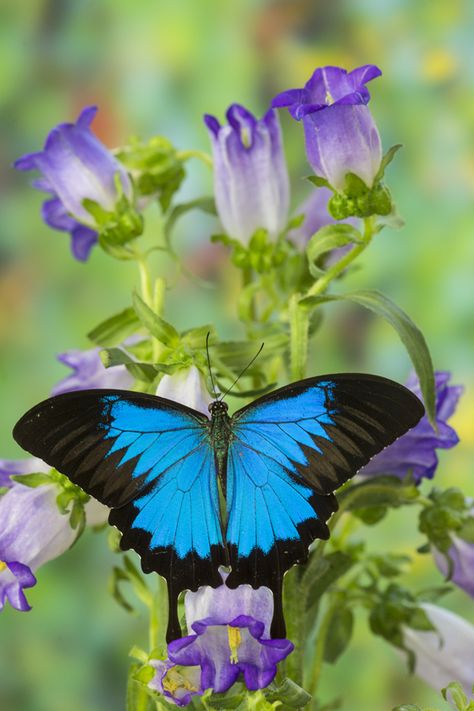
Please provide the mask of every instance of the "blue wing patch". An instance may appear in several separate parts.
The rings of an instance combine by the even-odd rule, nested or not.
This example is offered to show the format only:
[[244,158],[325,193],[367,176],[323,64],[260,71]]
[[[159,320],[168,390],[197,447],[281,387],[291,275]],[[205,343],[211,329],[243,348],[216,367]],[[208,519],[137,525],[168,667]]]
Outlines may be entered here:
[[177,597],[184,588],[196,590],[199,585],[220,585],[219,565],[227,560],[221,530],[217,484],[213,452],[209,441],[209,419],[200,413],[162,398],[131,392],[97,390],[68,393],[45,401],[24,416],[15,430],[17,439],[100,501],[111,507],[109,521],[123,532],[121,544],[122,549],[133,548],[140,554],[144,572],[156,571],[165,577],[168,583],[170,606],[168,639],[181,636],[177,613]]
[[274,592],[275,612],[272,627],[272,637],[284,636],[284,623],[281,611],[281,587],[284,574],[293,564],[307,560],[309,544],[316,538],[328,538],[329,532],[326,521],[337,508],[337,502],[332,492],[353,475],[375,454],[415,424],[423,413],[423,408],[415,396],[397,383],[374,376],[341,374],[297,382],[261,398],[238,411],[232,418],[233,438],[229,446],[227,473],[227,499],[228,521],[226,536],[232,570],[226,583],[232,588],[244,583],[269,586]]

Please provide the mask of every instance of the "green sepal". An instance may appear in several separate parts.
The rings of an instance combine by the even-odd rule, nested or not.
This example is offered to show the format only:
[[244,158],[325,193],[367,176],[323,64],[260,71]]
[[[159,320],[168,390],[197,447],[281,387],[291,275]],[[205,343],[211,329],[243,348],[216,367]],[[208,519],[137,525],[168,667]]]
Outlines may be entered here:
[[[442,695],[445,700],[454,705],[457,711],[469,711],[474,708],[474,704],[469,703],[463,688],[459,682],[453,681],[446,687],[441,690]],[[473,688],[473,694],[474,692],[474,686]]]
[[393,708],[392,711],[422,711],[422,710],[419,706],[410,704],[403,704]]
[[380,577],[391,578],[396,577],[402,574],[406,571],[407,566],[411,561],[410,557],[402,554],[390,553],[389,552],[383,555],[371,555],[368,560],[369,565],[375,569],[376,573],[376,577],[382,576]]
[[311,306],[334,301],[347,301],[355,303],[367,309],[380,316],[392,326],[399,336],[407,351],[418,377],[426,411],[431,423],[435,425],[435,383],[433,366],[430,353],[423,334],[403,310],[381,292],[373,290],[360,290],[340,295],[333,295],[311,296],[304,298],[301,303]]
[[298,228],[304,223],[306,216],[303,212],[294,216],[290,219],[287,225],[285,232],[289,232],[290,231]]
[[171,348],[176,348],[180,343],[179,335],[175,328],[163,319],[150,308],[136,292],[133,295],[133,307],[138,318],[142,324],[158,341]]
[[283,706],[277,708],[300,709],[304,709],[311,701],[311,695],[300,686],[286,676],[278,685],[274,681],[265,691],[265,695],[268,701],[273,702],[280,701]]
[[108,591],[116,602],[126,611],[129,613],[134,613],[135,611],[132,605],[125,598],[121,590],[121,583],[129,580],[128,577],[120,567],[114,566],[110,574],[108,582]]
[[460,538],[467,542],[467,543],[474,544],[474,517],[469,517],[463,524],[459,530],[458,530],[456,535]]
[[420,602],[429,602],[434,603],[438,602],[441,598],[447,594],[452,592],[454,589],[452,585],[445,584],[426,588],[421,590],[416,593],[416,599]]
[[129,307],[103,321],[88,333],[87,336],[92,342],[99,346],[106,347],[116,346],[130,336],[135,333],[140,326],[140,322],[133,308]]
[[318,230],[310,239],[306,248],[309,270],[313,278],[317,279],[325,272],[318,264],[322,256],[331,251],[353,243],[358,243],[362,242],[362,235],[356,228],[349,224],[337,223],[338,224],[327,225]]
[[51,473],[34,473],[18,475],[11,475],[10,478],[11,480],[28,487],[35,488],[39,486],[46,485],[52,485],[56,484],[56,480],[51,476]]
[[370,189],[361,178],[353,173],[347,173],[345,177],[345,184],[342,192],[334,192],[328,203],[328,210],[332,217],[337,220],[345,219],[352,217],[366,218],[375,215],[387,216],[393,212],[394,207],[389,189],[382,183],[376,180]]
[[426,505],[419,514],[419,530],[427,536],[429,542],[444,554],[448,553],[452,544],[451,533],[458,535],[462,532],[469,538],[472,534],[473,525],[470,513],[470,506],[461,491],[455,487],[451,487],[445,490],[441,490],[436,487],[428,494],[433,505]]
[[143,664],[147,663],[149,659],[149,655],[142,649],[134,644],[130,650],[128,656],[139,661]]
[[225,693],[213,693],[211,689],[206,690],[202,696],[204,708],[223,710],[228,709],[239,709],[247,697],[247,693],[245,688],[242,683],[236,683]]
[[402,148],[402,144],[395,144],[389,148],[382,158],[380,166],[378,171],[374,179],[374,184],[382,180],[384,176],[387,166],[391,163],[399,149]]
[[0,497],[1,497],[7,493],[9,491],[10,487],[9,487],[3,486],[5,487],[0,487]]
[[320,176],[315,175],[311,175],[306,177],[306,181],[307,180],[312,183],[315,187],[319,188],[320,187],[325,187],[330,189],[333,190],[333,189],[328,180]]

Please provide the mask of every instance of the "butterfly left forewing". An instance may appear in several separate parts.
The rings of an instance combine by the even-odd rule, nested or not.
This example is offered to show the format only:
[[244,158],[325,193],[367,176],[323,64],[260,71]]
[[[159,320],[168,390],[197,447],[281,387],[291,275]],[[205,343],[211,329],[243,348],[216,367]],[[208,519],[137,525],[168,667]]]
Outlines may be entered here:
[[20,445],[64,474],[88,493],[112,509],[108,520],[123,532],[121,545],[123,549],[133,548],[141,556],[144,572],[156,571],[167,579],[170,598],[169,638],[180,636],[176,607],[177,595],[184,589],[196,590],[199,585],[217,586],[222,582],[217,569],[226,559],[220,524],[217,485],[214,459],[208,436],[209,420],[202,414],[168,400],[141,393],[108,390],[93,390],[69,393],[50,398],[29,411],[17,424],[14,430],[14,437]]
[[423,406],[412,392],[392,381],[374,376],[343,374],[309,379],[292,384],[263,397],[235,413],[232,422],[233,438],[229,446],[227,473],[228,481],[228,520],[226,536],[232,570],[227,582],[230,587],[249,582],[252,586],[267,585],[275,592],[275,612],[271,636],[281,636],[285,633],[281,610],[281,587],[284,574],[294,563],[306,561],[309,543],[316,538],[327,538],[329,534],[326,522],[338,505],[332,492],[351,477],[377,453],[416,424],[424,412]]

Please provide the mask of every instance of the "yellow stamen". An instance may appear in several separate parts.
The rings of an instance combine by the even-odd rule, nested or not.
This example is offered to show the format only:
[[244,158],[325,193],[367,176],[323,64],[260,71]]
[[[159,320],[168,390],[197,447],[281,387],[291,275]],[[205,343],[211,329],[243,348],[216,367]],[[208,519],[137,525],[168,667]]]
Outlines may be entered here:
[[231,664],[235,664],[239,662],[238,655],[238,649],[241,643],[241,633],[240,628],[237,627],[227,626],[228,634],[228,641],[231,654],[230,655],[230,660]]
[[251,134],[248,128],[243,126],[242,128],[241,126],[241,141],[245,148],[250,148],[251,146]]
[[326,104],[330,106],[331,105],[334,103],[334,100],[329,90],[326,90],[325,101]]
[[178,671],[178,667],[171,667],[161,681],[164,690],[172,694],[179,688],[183,688],[191,692],[196,692],[199,690],[187,678]]
[[6,563],[0,560],[0,572],[1,572],[6,569],[7,566]]

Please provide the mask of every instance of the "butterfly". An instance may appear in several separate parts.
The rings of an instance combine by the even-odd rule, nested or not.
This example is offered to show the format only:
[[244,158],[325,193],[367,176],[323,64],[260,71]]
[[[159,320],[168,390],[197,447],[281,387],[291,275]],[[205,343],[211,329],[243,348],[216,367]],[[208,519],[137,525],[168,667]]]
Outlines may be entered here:
[[219,566],[231,568],[225,583],[232,589],[242,584],[270,587],[275,598],[271,634],[275,639],[286,636],[282,604],[282,578],[291,565],[306,562],[311,541],[330,537],[327,522],[338,505],[333,493],[377,453],[415,425],[425,412],[422,404],[412,392],[392,381],[374,375],[338,374],[310,378],[295,382],[263,396],[229,416],[226,403],[218,398],[209,405],[210,416],[168,399],[143,393],[119,390],[84,390],[57,395],[33,407],[17,422],[12,435],[21,446],[67,476],[89,494],[111,508],[109,523],[122,531],[121,548],[138,552],[144,573],[155,571],[167,580],[169,604],[168,642],[181,636],[177,607],[179,593],[205,585],[216,587],[222,584]]

